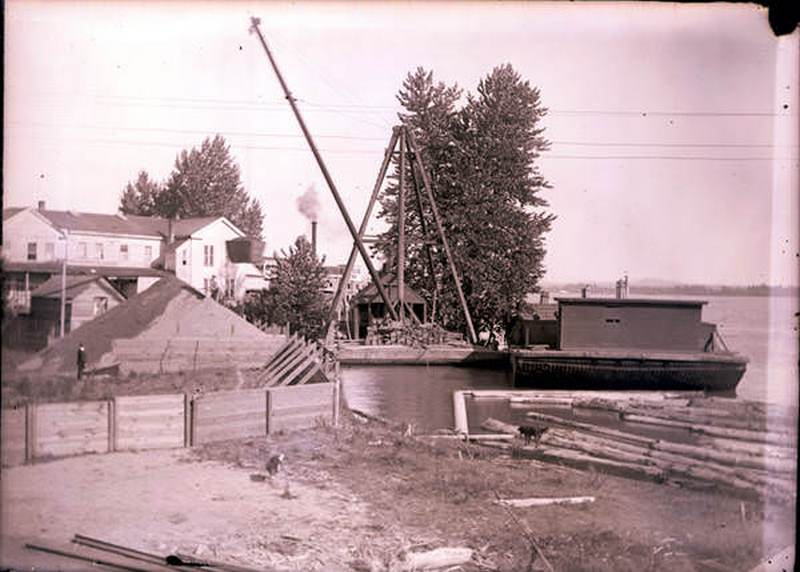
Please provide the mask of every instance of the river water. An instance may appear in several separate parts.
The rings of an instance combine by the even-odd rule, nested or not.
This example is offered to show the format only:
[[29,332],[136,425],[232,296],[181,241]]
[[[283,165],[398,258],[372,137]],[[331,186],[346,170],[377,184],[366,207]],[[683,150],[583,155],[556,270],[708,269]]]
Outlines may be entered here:
[[[798,299],[794,297],[739,297],[707,296],[702,298],[708,301],[703,312],[704,321],[718,324],[719,331],[730,349],[743,354],[750,359],[746,372],[737,389],[737,396],[745,399],[797,405],[798,393],[798,340],[797,323]],[[372,414],[410,423],[421,429],[451,428],[453,424],[452,392],[461,389],[495,389],[512,387],[509,372],[449,366],[349,366],[343,369],[344,396],[350,406]]]

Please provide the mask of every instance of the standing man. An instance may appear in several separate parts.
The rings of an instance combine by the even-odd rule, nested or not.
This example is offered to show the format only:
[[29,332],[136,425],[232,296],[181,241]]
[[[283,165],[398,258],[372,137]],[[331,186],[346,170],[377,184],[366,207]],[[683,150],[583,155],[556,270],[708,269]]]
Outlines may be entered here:
[[82,379],[86,363],[86,359],[85,348],[81,342],[77,351],[77,379],[80,380]]

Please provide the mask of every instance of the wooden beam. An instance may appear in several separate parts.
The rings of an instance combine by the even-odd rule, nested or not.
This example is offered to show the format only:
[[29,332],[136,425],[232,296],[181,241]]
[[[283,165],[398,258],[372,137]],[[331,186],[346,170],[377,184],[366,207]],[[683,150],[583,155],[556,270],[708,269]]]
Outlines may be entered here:
[[401,324],[404,323],[405,309],[405,282],[404,278],[405,268],[405,252],[406,248],[405,241],[405,181],[406,159],[406,138],[405,129],[400,132],[400,141],[398,203],[397,220],[398,233],[397,254],[397,280],[398,286],[399,316]]
[[441,219],[435,202],[429,177],[426,171],[412,132],[406,128],[404,128],[405,133],[412,150],[415,159],[418,165],[421,176],[431,208],[436,226],[439,233],[448,263],[450,268],[467,325],[468,333],[471,343],[477,344],[477,337],[464,294],[461,285],[461,281],[445,235]]

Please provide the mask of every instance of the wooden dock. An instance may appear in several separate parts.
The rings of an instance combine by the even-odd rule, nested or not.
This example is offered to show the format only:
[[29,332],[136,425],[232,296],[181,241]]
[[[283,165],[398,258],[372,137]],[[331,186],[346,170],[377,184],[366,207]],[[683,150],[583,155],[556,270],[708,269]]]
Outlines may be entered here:
[[508,363],[508,356],[507,352],[472,346],[434,345],[423,347],[415,347],[403,345],[343,345],[339,353],[339,358],[342,364],[347,365],[456,365],[504,368]]

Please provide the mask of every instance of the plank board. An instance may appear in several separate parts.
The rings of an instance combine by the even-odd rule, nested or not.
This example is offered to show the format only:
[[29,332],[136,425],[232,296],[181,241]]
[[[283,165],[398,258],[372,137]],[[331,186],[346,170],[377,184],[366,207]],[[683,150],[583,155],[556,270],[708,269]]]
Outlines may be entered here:
[[24,405],[17,408],[3,409],[0,415],[0,456],[2,466],[12,466],[23,464],[26,459],[26,411]]
[[166,395],[115,397],[115,450],[121,450],[183,447],[184,443],[184,424],[185,418],[184,405],[185,399],[183,394],[170,394]]
[[268,432],[273,433],[279,431],[313,428],[319,423],[325,423],[332,424],[333,416],[334,383],[319,383],[299,386],[291,386],[268,388]]
[[88,402],[41,404],[34,407],[33,450],[34,456],[61,456],[94,452],[101,453],[109,451],[109,401],[93,401]]
[[266,394],[264,389],[216,392],[203,395],[194,401],[192,441],[193,445],[217,441],[265,435],[267,431],[266,402]]

